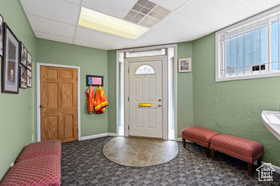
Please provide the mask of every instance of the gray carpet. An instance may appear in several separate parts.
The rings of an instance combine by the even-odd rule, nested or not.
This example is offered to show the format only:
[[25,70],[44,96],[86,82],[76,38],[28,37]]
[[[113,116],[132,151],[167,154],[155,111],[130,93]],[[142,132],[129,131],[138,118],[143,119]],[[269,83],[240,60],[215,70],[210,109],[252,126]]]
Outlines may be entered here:
[[177,157],[168,163],[149,167],[139,168],[127,167],[116,164],[106,159],[102,152],[103,147],[111,138],[109,137],[90,140],[79,142],[75,142],[63,144],[62,169],[62,185],[69,186],[71,185],[76,186],[85,185],[83,186],[96,185],[123,185],[127,186],[131,185],[140,186],[144,185],[155,186],[161,186],[191,185],[195,186],[224,185],[228,186],[233,185],[245,185],[249,186],[260,185],[280,185],[279,175],[274,175],[275,182],[271,183],[272,182],[259,183],[256,178],[247,176],[246,164],[243,162],[218,153],[218,158],[214,160],[205,156],[204,149],[196,145],[188,144],[185,150],[179,142],[179,153]]

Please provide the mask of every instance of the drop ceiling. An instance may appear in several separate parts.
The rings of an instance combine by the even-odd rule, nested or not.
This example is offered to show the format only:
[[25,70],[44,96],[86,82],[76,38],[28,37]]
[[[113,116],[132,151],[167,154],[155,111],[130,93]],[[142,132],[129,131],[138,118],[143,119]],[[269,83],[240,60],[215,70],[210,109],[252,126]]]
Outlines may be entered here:
[[119,18],[124,19],[138,1],[136,0],[20,0],[24,10],[29,20],[36,37],[51,40],[72,44],[108,50],[143,46],[165,44],[186,41],[190,41],[196,39],[260,12],[280,4],[280,0],[188,0],[149,0],[154,3],[170,11],[170,12],[165,18],[155,25],[147,32],[140,37],[134,40],[127,39],[88,29],[78,25],[81,7],[85,7],[112,16]]

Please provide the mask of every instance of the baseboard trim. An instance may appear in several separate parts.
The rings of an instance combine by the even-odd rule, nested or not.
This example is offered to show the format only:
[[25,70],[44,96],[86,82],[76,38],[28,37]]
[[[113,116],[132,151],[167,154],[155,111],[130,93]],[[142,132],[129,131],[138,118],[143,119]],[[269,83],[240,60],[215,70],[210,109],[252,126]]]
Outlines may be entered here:
[[88,140],[100,138],[104,137],[113,136],[117,136],[117,134],[115,133],[101,133],[103,134],[99,134],[87,136],[83,136],[78,140],[81,141]]
[[181,142],[182,140],[182,138],[178,138],[175,140]]

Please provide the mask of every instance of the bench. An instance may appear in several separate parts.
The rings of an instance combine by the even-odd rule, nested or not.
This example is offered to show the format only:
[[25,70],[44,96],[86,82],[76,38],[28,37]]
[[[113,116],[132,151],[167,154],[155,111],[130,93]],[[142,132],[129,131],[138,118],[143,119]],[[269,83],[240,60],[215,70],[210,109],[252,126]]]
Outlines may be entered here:
[[218,151],[233,157],[244,161],[248,163],[248,174],[251,175],[253,174],[253,170],[254,164],[257,161],[259,165],[264,152],[264,148],[263,145],[255,141],[235,136],[224,134],[220,134],[215,136],[211,139],[211,141],[210,148],[213,152]]
[[197,127],[192,127],[190,128],[184,129],[182,132],[182,139],[184,148],[186,148],[186,140],[188,140],[202,146],[207,148],[207,156],[208,154],[208,150],[210,146],[210,144],[211,138],[219,134],[218,132],[210,130],[205,128]]
[[57,141],[49,141],[45,142],[35,143],[29,145],[25,147],[20,155],[17,159],[15,164],[7,173],[0,184],[2,186],[22,185],[35,186],[47,186],[45,185],[60,186],[61,184],[61,142]]

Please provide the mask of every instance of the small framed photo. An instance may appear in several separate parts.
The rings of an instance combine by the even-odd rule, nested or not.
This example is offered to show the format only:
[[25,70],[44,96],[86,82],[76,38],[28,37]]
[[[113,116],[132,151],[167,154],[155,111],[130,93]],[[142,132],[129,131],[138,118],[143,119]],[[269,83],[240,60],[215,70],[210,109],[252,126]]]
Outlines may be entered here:
[[30,71],[32,68],[32,57],[30,53],[28,51],[27,54],[27,67]]
[[178,71],[181,72],[191,72],[192,70],[192,59],[190,58],[180,58],[178,64]]
[[7,24],[4,23],[4,49],[2,75],[2,92],[7,93],[13,93],[18,94],[19,90],[19,79],[20,81],[19,74],[19,59],[20,53],[19,55],[20,50],[20,46],[19,42],[17,38],[10,28],[9,28]]
[[32,88],[32,71],[28,69],[27,70],[27,86],[28,88]]
[[2,16],[0,14],[0,57],[3,56],[3,42],[4,28],[4,20]]
[[88,75],[86,77],[86,82],[87,86],[103,86],[103,76]]
[[20,88],[25,89],[27,88],[27,69],[24,65],[20,64],[19,68],[20,67],[19,71],[20,69]]
[[26,48],[23,43],[24,42],[20,42],[20,63],[26,67],[27,67],[27,53],[28,53]]

